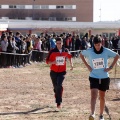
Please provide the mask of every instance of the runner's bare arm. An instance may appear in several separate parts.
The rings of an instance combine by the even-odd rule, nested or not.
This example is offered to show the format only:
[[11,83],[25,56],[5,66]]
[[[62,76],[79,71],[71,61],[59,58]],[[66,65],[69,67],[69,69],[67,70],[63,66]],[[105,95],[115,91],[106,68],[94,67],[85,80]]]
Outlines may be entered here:
[[73,65],[72,58],[68,58],[68,61],[69,59],[71,69],[69,70],[73,70]]
[[86,67],[87,67],[90,72],[92,71],[92,69],[88,63],[86,61],[83,55],[80,53],[80,57],[84,63]]
[[107,72],[111,70],[113,68],[120,56],[117,54],[114,58],[114,59],[109,68],[105,68],[106,73]]
[[53,62],[49,61],[48,60],[48,64],[53,65],[51,64],[56,64],[56,61],[51,61]]

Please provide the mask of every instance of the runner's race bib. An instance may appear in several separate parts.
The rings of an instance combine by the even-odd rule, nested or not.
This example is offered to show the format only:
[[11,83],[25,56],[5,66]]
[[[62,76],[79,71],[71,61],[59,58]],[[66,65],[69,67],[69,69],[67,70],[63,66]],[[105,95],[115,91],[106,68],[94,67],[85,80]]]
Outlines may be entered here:
[[105,67],[104,62],[104,58],[96,58],[98,59],[94,59],[92,60],[93,66],[93,68],[96,69],[104,68]]
[[63,56],[59,56],[57,57],[56,58],[56,65],[64,65],[65,63],[65,57]]

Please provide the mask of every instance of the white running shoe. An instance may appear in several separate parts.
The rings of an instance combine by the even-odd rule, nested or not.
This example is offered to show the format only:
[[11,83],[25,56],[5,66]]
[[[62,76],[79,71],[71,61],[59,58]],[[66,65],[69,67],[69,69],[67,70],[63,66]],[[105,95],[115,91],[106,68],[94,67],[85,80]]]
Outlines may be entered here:
[[95,120],[95,115],[94,114],[89,116],[89,120]]

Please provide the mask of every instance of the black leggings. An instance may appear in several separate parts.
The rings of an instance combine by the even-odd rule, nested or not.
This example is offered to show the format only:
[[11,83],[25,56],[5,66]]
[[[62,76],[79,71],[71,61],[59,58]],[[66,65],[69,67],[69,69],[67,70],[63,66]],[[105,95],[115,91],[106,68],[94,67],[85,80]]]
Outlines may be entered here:
[[65,77],[66,72],[65,71],[63,72],[58,73],[53,71],[52,72],[51,70],[50,75],[54,89],[55,96],[56,100],[56,103],[59,104],[62,102],[62,95],[63,89],[62,84]]

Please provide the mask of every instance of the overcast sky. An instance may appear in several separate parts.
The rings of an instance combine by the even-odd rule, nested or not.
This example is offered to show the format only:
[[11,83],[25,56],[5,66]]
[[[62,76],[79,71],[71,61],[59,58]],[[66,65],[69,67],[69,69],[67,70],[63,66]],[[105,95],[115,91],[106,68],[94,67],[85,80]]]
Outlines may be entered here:
[[93,18],[94,22],[101,21],[113,21],[120,20],[120,0],[94,0],[94,11],[93,9],[94,13],[94,17]]

